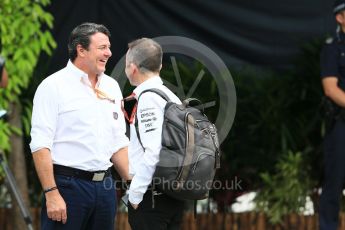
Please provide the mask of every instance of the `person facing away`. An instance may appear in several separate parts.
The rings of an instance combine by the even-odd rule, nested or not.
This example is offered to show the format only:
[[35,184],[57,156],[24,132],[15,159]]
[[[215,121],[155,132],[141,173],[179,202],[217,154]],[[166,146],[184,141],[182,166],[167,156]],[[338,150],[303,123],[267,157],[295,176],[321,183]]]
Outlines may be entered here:
[[44,191],[41,216],[41,229],[104,229],[113,230],[116,207],[116,193],[109,167],[114,167],[125,180],[128,176],[128,161],[127,148],[129,141],[125,134],[126,125],[121,107],[122,94],[118,84],[114,79],[104,74],[107,62],[112,54],[110,49],[109,32],[105,26],[92,23],[84,23],[79,25],[71,32],[68,44],[69,60],[66,67],[46,78],[38,87],[34,97],[33,104],[31,138],[30,146],[36,170]]
[[6,87],[8,84],[8,76],[5,66],[5,60],[4,58],[0,56],[0,88],[6,88]]
[[[164,116],[164,108],[167,102],[158,95],[152,92],[146,92],[141,95],[139,102],[130,116],[126,116],[130,123],[130,144],[128,149],[129,163],[129,173],[132,178],[128,192],[128,219],[132,230],[171,229],[180,229],[185,202],[174,199],[154,189],[151,185],[153,181],[153,175],[159,159],[159,154],[162,147],[161,142],[162,127]],[[168,96],[170,100],[176,103],[181,103],[177,96],[164,86],[159,74],[162,66],[162,47],[152,39],[142,38],[128,44],[128,50],[126,56],[126,64],[125,71],[131,85],[136,86],[132,94],[137,101],[139,96],[144,90],[152,88],[157,88],[161,90]],[[140,138],[140,142],[138,138],[135,125],[137,125]],[[137,114],[137,119],[134,118]]]
[[[345,177],[345,144],[344,140],[345,132],[345,118],[342,112],[336,114],[332,112],[327,119],[331,121],[324,138],[324,182],[320,199],[319,224],[321,230],[333,230],[337,229],[340,203]],[[341,111],[345,106],[345,0],[336,0],[334,4],[333,11],[338,27],[336,35],[332,38],[327,39],[320,56],[321,70],[321,76],[322,84],[325,96],[330,102],[331,107],[329,111]]]

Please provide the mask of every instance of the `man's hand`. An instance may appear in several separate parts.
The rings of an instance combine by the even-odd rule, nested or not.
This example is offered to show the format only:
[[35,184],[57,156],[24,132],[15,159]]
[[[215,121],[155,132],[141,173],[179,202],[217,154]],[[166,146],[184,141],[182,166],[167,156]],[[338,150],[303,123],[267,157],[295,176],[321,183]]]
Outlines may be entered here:
[[62,221],[63,224],[65,224],[67,220],[67,211],[66,204],[64,200],[61,196],[58,190],[54,190],[45,194],[46,198],[46,202],[47,212],[48,218],[52,219],[54,221]]

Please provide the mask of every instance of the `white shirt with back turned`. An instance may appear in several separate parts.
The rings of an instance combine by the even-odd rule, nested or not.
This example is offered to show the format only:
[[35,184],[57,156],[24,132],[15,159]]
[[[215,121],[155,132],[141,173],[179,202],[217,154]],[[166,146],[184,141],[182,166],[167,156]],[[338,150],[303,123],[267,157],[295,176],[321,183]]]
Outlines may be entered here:
[[[137,117],[140,139],[144,147],[143,149],[136,135],[135,124],[130,124],[130,144],[128,148],[129,160],[129,173],[133,178],[128,192],[129,196],[129,201],[134,204],[138,204],[142,201],[144,193],[146,192],[149,185],[151,184],[156,166],[159,160],[159,154],[162,147],[161,143],[162,139],[162,128],[164,116],[164,109],[167,102],[157,94],[152,92],[147,92],[142,94],[139,101],[137,109]],[[164,86],[162,80],[158,75],[147,80],[138,86],[134,91],[135,96],[138,100],[138,96],[146,89],[155,88],[162,90],[169,98],[173,102],[181,104],[181,102],[177,96],[171,92],[168,88]]]

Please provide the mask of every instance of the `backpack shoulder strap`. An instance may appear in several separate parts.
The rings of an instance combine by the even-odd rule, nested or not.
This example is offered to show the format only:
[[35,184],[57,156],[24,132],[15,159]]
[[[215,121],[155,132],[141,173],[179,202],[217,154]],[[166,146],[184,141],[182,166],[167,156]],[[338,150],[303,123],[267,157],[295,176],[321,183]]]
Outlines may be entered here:
[[[155,93],[161,97],[168,102],[170,102],[171,101],[169,97],[168,97],[166,93],[165,94],[162,90],[155,88],[150,88],[152,89],[147,89],[140,93],[138,97],[138,102],[139,104],[139,100],[142,95],[143,94],[147,92],[151,92]],[[136,111],[135,118],[135,128],[137,136],[138,139],[140,144],[145,151],[145,149],[143,145],[140,137],[138,125],[137,113]]]
[[170,102],[171,101],[169,97],[168,97],[166,93],[165,93],[161,90],[157,88],[150,88],[152,89],[147,89],[140,93],[140,95],[138,97],[138,103],[139,101],[139,100],[142,94],[146,93],[147,92],[151,92],[155,93],[161,97],[168,102]]

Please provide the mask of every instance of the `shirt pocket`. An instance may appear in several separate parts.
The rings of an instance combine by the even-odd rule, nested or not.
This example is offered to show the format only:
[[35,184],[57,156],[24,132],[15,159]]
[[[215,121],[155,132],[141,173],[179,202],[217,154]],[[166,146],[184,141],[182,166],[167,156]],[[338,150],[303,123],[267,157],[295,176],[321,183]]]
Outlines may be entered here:
[[343,68],[345,68],[345,51],[341,51],[340,53],[339,60],[339,65]]
[[345,48],[338,51],[340,52],[339,55],[338,60],[339,66],[339,70],[338,75],[339,73],[338,80],[339,80],[338,84],[344,91],[345,89]]
[[72,99],[61,104],[59,110],[60,114],[66,113],[78,110],[80,110],[90,105],[90,99],[88,98],[75,98],[77,99]]
[[84,124],[92,124],[94,118],[95,106],[93,102],[90,98],[84,99],[86,98],[77,98],[79,99],[74,99],[62,104],[59,109],[59,116],[60,122],[61,122],[67,126],[79,125]]

